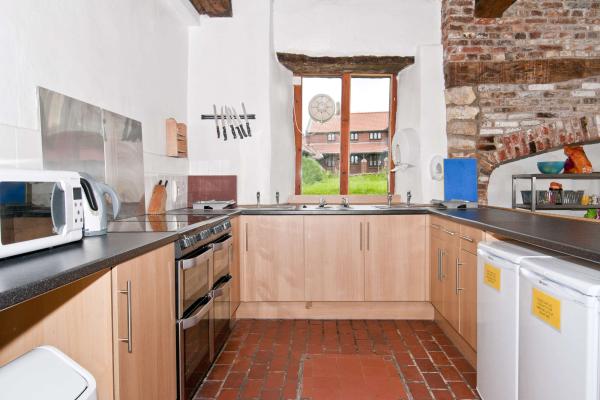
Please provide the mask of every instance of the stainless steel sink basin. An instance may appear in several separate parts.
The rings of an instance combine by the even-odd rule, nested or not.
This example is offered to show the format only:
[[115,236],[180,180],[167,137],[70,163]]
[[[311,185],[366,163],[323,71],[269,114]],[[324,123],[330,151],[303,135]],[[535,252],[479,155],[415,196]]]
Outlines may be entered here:
[[317,205],[301,205],[299,206],[298,206],[297,210],[302,211],[304,210],[307,211],[349,211],[353,209],[353,207],[352,206],[348,207],[344,207],[340,205],[326,205],[322,207],[321,207]]
[[240,206],[241,209],[255,210],[268,211],[277,211],[296,210],[297,206],[293,204],[283,204],[281,205],[270,205],[258,206],[254,205],[248,206]]

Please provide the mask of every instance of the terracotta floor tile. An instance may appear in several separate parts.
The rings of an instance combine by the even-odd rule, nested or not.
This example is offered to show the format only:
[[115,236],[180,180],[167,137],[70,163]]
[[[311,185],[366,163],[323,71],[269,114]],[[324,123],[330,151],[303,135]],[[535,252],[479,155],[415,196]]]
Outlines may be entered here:
[[235,399],[246,400],[273,399],[296,400],[300,389],[301,399],[352,400],[380,400],[471,399],[477,397],[473,390],[476,380],[476,373],[433,321],[352,320],[239,320],[217,361],[194,399]]
[[446,384],[443,379],[441,375],[438,373],[424,373],[423,376],[428,385],[430,389],[444,389],[446,388]]
[[223,389],[219,394],[217,398],[219,400],[235,400],[238,398],[239,392],[237,389]]
[[454,398],[452,393],[448,390],[443,389],[445,390],[432,390],[435,400],[453,400]]
[[408,387],[412,395],[414,400],[431,400],[432,398],[430,393],[425,384],[421,383],[408,383]]
[[252,379],[248,379],[246,383],[243,387],[241,393],[241,399],[247,399],[258,398],[262,390],[264,384],[264,380],[259,379],[259,380]]

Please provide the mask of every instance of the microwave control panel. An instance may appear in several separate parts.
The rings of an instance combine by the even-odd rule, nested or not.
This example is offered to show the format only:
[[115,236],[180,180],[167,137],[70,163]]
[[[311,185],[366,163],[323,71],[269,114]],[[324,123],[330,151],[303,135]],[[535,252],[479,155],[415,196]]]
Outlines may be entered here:
[[73,190],[73,207],[74,229],[82,229],[83,225],[84,211],[83,204],[82,187],[74,187]]

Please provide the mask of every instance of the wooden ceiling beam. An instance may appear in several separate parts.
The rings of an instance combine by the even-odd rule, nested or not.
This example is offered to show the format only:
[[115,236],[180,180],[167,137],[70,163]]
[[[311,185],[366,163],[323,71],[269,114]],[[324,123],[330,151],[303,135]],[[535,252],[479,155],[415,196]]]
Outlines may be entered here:
[[190,0],[191,3],[200,15],[207,15],[210,17],[232,17],[232,5],[231,0]]
[[414,57],[386,56],[364,56],[342,57],[315,57],[297,54],[283,53],[277,53],[278,61],[295,74],[300,75],[339,75],[345,73],[368,74],[396,74],[403,69],[414,63]]
[[516,0],[476,0],[475,5],[475,18],[500,18],[503,14]]
[[567,59],[552,59],[494,62],[451,62],[446,64],[445,69],[446,87],[451,87],[484,84],[535,84],[552,83],[600,75],[600,58],[569,58]]

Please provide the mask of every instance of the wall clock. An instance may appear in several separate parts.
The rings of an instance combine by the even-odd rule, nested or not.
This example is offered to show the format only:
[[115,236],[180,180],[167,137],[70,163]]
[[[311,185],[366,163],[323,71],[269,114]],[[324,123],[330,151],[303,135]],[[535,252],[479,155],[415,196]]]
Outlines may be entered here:
[[311,118],[315,121],[322,123],[329,121],[335,113],[336,106],[334,101],[332,97],[328,95],[324,94],[317,94],[310,100],[308,108],[309,114]]

